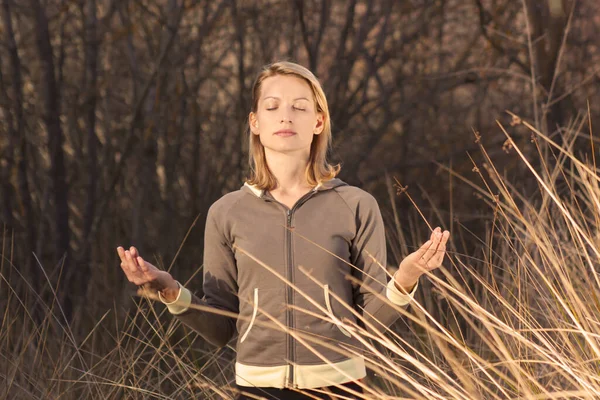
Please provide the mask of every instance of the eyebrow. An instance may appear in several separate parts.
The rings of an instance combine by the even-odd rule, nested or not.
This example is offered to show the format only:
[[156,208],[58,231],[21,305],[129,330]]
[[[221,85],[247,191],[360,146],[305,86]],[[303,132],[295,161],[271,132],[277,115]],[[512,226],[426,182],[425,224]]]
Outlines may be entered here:
[[[279,97],[275,96],[267,96],[262,99],[265,100],[269,98],[272,98],[278,100],[282,100]],[[309,101],[309,99],[305,97],[298,97],[300,98],[295,98],[294,101],[300,100],[304,100]]]

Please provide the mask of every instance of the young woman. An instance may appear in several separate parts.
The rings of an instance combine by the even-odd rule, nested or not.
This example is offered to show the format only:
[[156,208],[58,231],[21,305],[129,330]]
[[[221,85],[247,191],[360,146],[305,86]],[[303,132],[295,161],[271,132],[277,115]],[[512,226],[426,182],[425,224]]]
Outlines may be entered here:
[[173,315],[215,345],[224,346],[237,334],[236,385],[244,392],[269,398],[307,398],[298,390],[320,397],[319,390],[358,396],[362,391],[359,381],[366,375],[364,359],[348,351],[365,349],[352,328],[357,325],[371,330],[391,325],[400,315],[396,307],[405,307],[410,302],[422,274],[441,265],[450,233],[436,228],[427,242],[403,260],[397,272],[388,283],[386,276],[386,244],[383,220],[377,203],[373,196],[336,178],[340,168],[328,164],[326,155],[331,142],[331,124],[326,97],[316,77],[306,68],[290,62],[278,62],[265,67],[255,81],[249,127],[251,176],[239,190],[225,195],[209,208],[205,230],[203,298],[198,298],[165,271],[161,271],[141,257],[135,247],[117,249],[122,267],[129,281],[155,291]]

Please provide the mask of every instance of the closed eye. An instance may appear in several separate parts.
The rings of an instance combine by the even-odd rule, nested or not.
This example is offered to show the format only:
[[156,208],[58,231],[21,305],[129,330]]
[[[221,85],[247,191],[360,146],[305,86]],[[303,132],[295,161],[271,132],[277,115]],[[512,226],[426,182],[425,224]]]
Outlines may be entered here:
[[[306,111],[306,109],[304,108],[294,107],[292,108],[298,111]],[[273,107],[271,108],[267,108],[266,110],[268,111],[272,111],[277,109],[277,107]]]

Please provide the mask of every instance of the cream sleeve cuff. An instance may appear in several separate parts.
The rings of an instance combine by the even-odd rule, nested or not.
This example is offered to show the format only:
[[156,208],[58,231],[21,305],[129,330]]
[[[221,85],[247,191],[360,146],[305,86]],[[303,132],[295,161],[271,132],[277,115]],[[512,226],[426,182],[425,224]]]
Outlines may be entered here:
[[190,303],[191,305],[192,295],[190,291],[184,287],[177,281],[177,285],[179,286],[179,292],[177,298],[172,302],[167,302],[158,291],[158,296],[161,301],[166,305],[171,314],[177,315],[182,313],[189,309]]
[[403,306],[409,303],[414,297],[414,295],[418,287],[418,280],[411,292],[407,294],[400,291],[395,285],[395,273],[391,280],[387,283],[386,294],[387,298],[393,303],[399,306]]

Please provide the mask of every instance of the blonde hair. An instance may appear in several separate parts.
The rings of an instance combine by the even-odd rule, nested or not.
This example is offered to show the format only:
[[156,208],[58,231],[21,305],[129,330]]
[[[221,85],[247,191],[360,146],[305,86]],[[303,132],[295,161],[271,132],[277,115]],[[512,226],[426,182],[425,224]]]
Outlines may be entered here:
[[[325,94],[318,80],[312,72],[306,68],[295,63],[284,61],[279,61],[265,66],[254,82],[252,93],[252,112],[256,113],[258,109],[258,101],[260,97],[263,81],[267,78],[278,75],[286,75],[298,77],[307,82],[312,91],[317,111],[322,113],[324,118],[322,132],[314,137],[311,146],[309,160],[305,173],[309,185],[315,186],[322,182],[333,179],[339,172],[341,168],[340,164],[333,166],[327,162],[327,152],[331,146],[332,138],[329,110]],[[277,180],[268,167],[263,146],[258,135],[252,134],[248,126],[247,132],[249,136],[249,160],[251,176],[247,180],[248,184],[254,185],[261,190],[271,190],[277,186]]]

